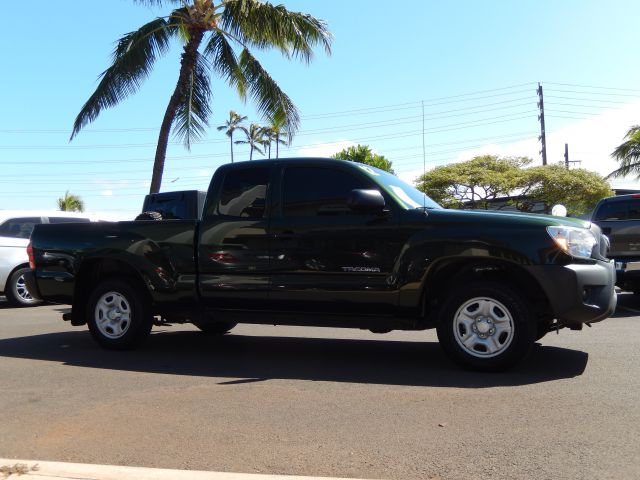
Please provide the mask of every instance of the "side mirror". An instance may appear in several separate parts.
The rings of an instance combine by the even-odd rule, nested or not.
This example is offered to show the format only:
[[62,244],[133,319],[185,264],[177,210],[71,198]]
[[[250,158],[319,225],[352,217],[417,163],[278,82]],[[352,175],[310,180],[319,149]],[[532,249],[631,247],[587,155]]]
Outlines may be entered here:
[[380,213],[384,210],[385,204],[385,200],[381,193],[377,190],[353,189],[347,199],[347,206],[353,211],[357,213]]

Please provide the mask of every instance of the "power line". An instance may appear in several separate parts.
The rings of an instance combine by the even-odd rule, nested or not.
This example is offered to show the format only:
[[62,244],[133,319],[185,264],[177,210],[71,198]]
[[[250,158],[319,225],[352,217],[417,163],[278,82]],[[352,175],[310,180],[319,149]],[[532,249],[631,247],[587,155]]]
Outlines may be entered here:
[[614,87],[598,86],[594,86],[575,84],[566,83],[550,82],[540,82],[542,83],[552,85],[556,85],[574,87],[583,88],[600,89],[604,89],[622,91],[631,91],[640,93],[640,89],[620,88]]

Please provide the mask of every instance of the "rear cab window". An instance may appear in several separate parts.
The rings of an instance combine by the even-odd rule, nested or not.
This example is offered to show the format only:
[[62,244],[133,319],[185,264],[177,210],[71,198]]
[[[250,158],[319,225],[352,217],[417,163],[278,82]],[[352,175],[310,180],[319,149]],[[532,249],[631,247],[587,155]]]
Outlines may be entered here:
[[633,220],[640,220],[640,199],[630,199],[626,200],[612,201],[603,203],[599,206],[594,215],[594,221],[610,221]]

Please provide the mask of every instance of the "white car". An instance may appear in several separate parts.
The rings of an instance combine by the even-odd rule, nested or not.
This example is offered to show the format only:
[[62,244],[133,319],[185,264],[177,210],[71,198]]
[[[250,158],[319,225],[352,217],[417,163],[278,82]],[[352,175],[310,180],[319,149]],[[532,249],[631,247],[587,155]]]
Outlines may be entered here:
[[29,270],[29,263],[26,249],[34,224],[50,223],[91,222],[91,216],[82,212],[0,210],[0,295],[4,294],[9,302],[15,306],[34,306],[40,302],[30,295],[24,282],[24,273]]

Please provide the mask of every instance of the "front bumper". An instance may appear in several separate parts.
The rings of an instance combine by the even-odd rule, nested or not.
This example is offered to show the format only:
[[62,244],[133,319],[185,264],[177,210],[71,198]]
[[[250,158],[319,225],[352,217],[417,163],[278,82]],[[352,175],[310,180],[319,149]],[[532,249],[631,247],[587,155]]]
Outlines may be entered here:
[[545,292],[551,306],[553,316],[563,325],[570,326],[585,323],[594,323],[608,318],[615,310],[617,299],[614,287],[616,280],[615,265],[611,262],[597,261],[593,264],[548,265],[532,267],[531,272],[536,278]]

